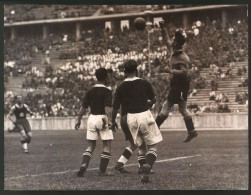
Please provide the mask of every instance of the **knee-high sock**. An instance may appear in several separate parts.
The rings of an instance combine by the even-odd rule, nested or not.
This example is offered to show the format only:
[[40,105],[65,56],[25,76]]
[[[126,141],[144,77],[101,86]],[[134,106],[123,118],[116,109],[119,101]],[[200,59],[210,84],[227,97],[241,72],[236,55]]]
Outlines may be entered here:
[[132,154],[132,150],[128,147],[126,147],[126,148],[122,154],[118,161],[119,162],[123,164],[127,164],[126,163],[130,158]]
[[111,157],[110,153],[105,152],[104,151],[101,155],[100,167],[99,168],[101,172],[105,172],[107,168],[109,161]]
[[154,162],[155,162],[157,157],[157,153],[155,151],[151,150],[150,149],[147,153],[146,158],[146,164],[148,164],[152,169]]
[[82,165],[85,164],[86,164],[86,167],[88,167],[92,154],[93,153],[89,151],[85,151],[83,154],[82,161]]
[[184,121],[188,132],[190,132],[194,130],[195,129],[194,126],[193,121],[191,116],[187,116],[189,117],[184,117]]
[[27,144],[27,140],[26,139],[22,140],[21,138],[22,149],[25,150],[29,149],[28,148]]
[[157,126],[160,127],[165,120],[166,120],[168,116],[158,115],[155,121],[156,121]]
[[138,161],[139,167],[142,167],[145,163],[146,165],[146,156],[144,155],[139,155],[138,157]]

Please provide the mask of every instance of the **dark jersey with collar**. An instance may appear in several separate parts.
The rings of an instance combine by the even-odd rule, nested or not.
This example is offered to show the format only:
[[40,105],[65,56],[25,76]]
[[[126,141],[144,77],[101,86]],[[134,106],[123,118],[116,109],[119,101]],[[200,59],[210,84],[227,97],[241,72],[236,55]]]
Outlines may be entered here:
[[113,107],[116,111],[117,110],[121,107],[119,106],[122,105],[122,115],[124,115],[128,113],[138,113],[146,111],[149,109],[149,105],[146,100],[152,100],[155,96],[153,89],[151,85],[148,81],[141,79],[137,78],[135,79],[125,79],[117,89],[115,93],[114,101],[113,103]]
[[86,108],[90,107],[91,111],[91,114],[96,115],[104,115],[105,113],[105,107],[112,107],[112,91],[103,85],[96,85],[93,87],[88,91],[87,92],[84,98],[82,106],[85,108]]
[[14,105],[11,109],[11,114],[14,114],[17,120],[18,119],[26,119],[26,114],[29,113],[28,108],[29,107],[25,104],[24,104],[20,106],[16,104],[17,105]]

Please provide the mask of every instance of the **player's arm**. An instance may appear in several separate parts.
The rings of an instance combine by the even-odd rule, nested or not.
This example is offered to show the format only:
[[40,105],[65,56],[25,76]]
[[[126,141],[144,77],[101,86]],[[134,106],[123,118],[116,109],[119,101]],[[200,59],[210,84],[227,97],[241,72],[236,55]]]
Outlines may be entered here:
[[82,105],[81,108],[80,108],[78,116],[77,121],[75,125],[75,129],[78,130],[79,129],[81,124],[81,120],[83,116],[87,111],[88,108],[84,108]]
[[14,114],[15,106],[13,106],[10,110],[9,114],[7,116],[8,119],[14,123],[16,122],[10,117]]
[[188,69],[187,65],[183,64],[180,64],[180,70],[174,69],[171,70],[168,66],[166,67],[165,68],[165,72],[175,75],[184,75],[184,76],[188,74]]
[[170,51],[171,49],[171,45],[172,43],[168,34],[165,28],[164,29],[165,24],[164,20],[160,21],[159,23],[161,31],[162,38],[164,43],[168,48]]
[[152,86],[147,80],[148,89],[147,87],[148,102],[146,103],[148,103],[150,108],[156,103],[156,97]]
[[25,103],[24,105],[26,109],[28,114],[30,114],[31,117],[33,115],[33,113]]
[[112,124],[111,129],[114,131],[116,131],[116,128],[118,128],[118,124],[117,126],[116,120],[117,114],[119,110],[121,102],[120,99],[119,90],[120,92],[119,88],[120,87],[118,87],[115,93],[115,95],[113,103],[112,115],[111,120]]
[[104,126],[108,125],[111,126],[110,122],[111,124],[112,112],[112,93],[110,89],[106,94],[105,97],[104,101],[105,109],[105,115],[107,116],[108,120],[109,121],[103,120],[104,124]]
[[80,108],[76,124],[75,125],[75,130],[78,130],[79,129],[81,124],[81,120],[84,114],[86,113],[89,106],[88,95],[88,91],[83,100],[83,102],[81,108]]

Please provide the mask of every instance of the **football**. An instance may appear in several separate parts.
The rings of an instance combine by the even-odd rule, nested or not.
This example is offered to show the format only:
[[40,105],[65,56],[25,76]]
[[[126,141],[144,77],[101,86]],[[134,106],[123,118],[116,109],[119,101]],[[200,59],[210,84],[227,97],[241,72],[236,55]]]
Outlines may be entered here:
[[135,19],[134,22],[134,26],[136,29],[141,31],[145,29],[146,26],[146,22],[144,18],[140,17],[139,17]]

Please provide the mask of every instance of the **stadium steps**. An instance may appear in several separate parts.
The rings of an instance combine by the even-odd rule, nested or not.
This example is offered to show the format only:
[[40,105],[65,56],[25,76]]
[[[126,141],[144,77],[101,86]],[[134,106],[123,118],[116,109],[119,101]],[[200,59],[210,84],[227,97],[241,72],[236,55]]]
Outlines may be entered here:
[[[241,82],[240,80],[242,76],[238,76],[237,74],[238,68],[242,68],[244,66],[246,67],[248,72],[248,61],[246,58],[244,62],[236,62],[233,66],[233,75],[231,79],[227,79],[221,80],[223,79],[218,79],[218,89],[216,92],[216,94],[222,93],[226,94],[229,100],[229,102],[227,102],[228,106],[231,111],[246,112],[247,112],[247,109],[245,105],[239,104],[235,101],[235,94],[237,91],[240,95],[241,94],[245,92],[248,92],[248,87],[238,87]],[[211,81],[211,76],[209,75],[210,69],[208,68],[203,68],[200,72],[200,76],[205,77],[207,82],[206,88],[204,89],[199,89],[196,95],[191,97],[188,97],[188,104],[196,104],[200,106],[213,103],[216,101],[212,100],[209,100],[209,94],[211,90],[210,79]],[[221,68],[224,73],[227,70],[228,66]]]

